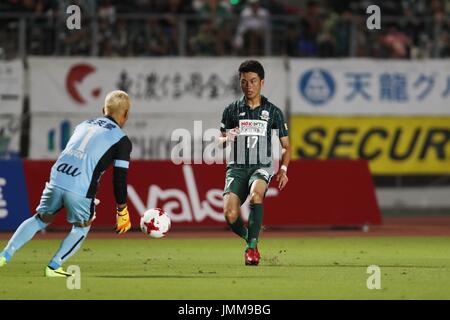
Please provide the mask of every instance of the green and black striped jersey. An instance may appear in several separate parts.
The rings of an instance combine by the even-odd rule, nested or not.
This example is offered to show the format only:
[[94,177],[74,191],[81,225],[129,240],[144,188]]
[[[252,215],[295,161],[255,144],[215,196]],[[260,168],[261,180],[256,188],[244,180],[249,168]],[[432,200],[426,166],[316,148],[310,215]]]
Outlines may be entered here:
[[288,136],[288,129],[281,110],[262,96],[261,99],[261,105],[252,109],[247,105],[244,97],[232,103],[224,110],[220,127],[222,134],[228,130],[238,128],[240,132],[231,149],[231,155],[227,160],[228,166],[237,167],[270,167],[272,164],[271,139],[273,130],[276,130],[279,138]]

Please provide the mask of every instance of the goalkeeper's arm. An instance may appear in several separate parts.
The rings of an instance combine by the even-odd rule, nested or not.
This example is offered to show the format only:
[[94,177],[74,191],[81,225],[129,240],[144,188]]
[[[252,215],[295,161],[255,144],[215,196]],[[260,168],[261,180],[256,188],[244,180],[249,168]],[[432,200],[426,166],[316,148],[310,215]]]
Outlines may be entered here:
[[127,172],[128,170],[124,168],[114,167],[113,180],[114,186],[114,190],[116,201],[116,220],[115,231],[120,234],[127,232],[131,227],[131,223],[127,206],[126,202],[127,196]]

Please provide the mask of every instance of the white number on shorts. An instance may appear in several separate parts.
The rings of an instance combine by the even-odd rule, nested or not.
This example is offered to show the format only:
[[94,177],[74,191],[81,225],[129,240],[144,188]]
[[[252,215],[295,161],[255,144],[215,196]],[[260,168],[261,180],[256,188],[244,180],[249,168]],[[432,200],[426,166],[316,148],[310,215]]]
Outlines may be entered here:
[[233,182],[234,178],[228,178],[226,181],[225,189],[228,189],[232,182]]

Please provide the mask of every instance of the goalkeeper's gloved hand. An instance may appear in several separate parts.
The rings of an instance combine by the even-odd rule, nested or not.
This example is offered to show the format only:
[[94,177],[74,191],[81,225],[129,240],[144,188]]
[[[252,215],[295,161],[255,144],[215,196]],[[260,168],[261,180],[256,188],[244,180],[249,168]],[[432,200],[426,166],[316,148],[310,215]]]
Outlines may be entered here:
[[125,207],[121,209],[117,208],[116,211],[116,224],[115,229],[116,233],[121,234],[127,232],[131,227],[131,223],[127,206],[125,206]]

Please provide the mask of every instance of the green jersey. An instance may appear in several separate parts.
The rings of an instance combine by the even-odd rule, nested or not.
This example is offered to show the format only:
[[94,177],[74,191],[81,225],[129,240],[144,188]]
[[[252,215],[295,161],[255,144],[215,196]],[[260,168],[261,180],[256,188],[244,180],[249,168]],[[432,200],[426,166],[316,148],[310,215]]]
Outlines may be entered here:
[[272,164],[271,139],[273,130],[277,131],[278,137],[283,137],[288,136],[288,129],[281,110],[276,106],[270,102],[265,97],[261,96],[261,105],[252,109],[247,105],[244,97],[232,103],[224,110],[221,123],[221,132],[224,133],[229,129],[239,128],[239,134],[236,139],[232,144],[231,155],[227,160],[228,167],[270,167]]

